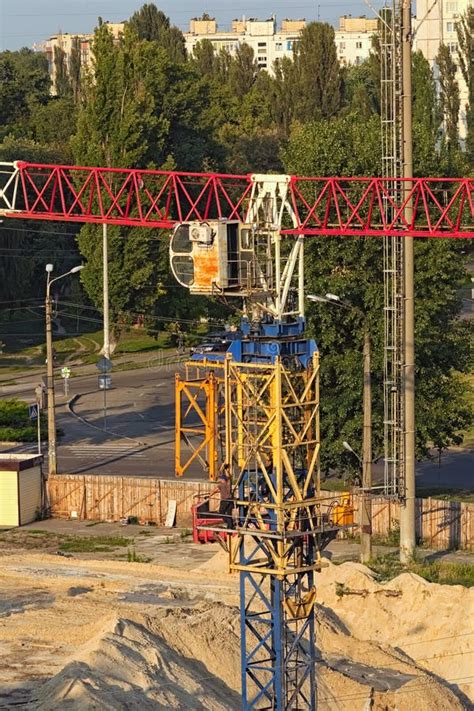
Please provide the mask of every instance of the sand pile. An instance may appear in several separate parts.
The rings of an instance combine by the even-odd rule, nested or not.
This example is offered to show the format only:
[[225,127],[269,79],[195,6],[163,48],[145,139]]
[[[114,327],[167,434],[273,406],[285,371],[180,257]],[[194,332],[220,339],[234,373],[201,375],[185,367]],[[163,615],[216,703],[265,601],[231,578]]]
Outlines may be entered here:
[[[199,608],[163,610],[152,616],[117,620],[110,630],[106,628],[78,652],[74,659],[42,686],[31,706],[42,711],[61,708],[120,709],[129,708],[228,711],[238,710],[241,706],[240,695],[239,613],[236,607],[203,605]],[[318,609],[318,619],[321,660],[318,665],[319,685],[319,709],[330,711],[354,711],[369,708],[387,711],[431,711],[460,710],[464,708],[451,691],[406,660],[402,654],[375,644],[358,642],[351,637],[333,614],[323,608]]]
[[[413,573],[404,573],[386,583],[377,583],[376,576],[365,565],[352,562],[336,565],[329,562],[316,577],[317,595],[319,607],[320,634],[324,629],[324,621],[321,617],[321,611],[333,612],[342,629],[358,642],[377,643],[382,646],[394,646],[403,653],[403,658],[439,676],[461,692],[460,697],[474,701],[474,590],[463,587],[432,584]],[[212,558],[194,571],[219,574],[227,569],[227,554],[221,550]]]
[[[193,571],[123,562],[59,560],[54,556],[29,554],[3,559],[0,569],[0,670],[0,708],[63,709],[117,709],[138,708],[234,711],[240,708],[240,617],[238,607],[238,575],[226,575],[227,555],[220,551],[213,559]],[[330,566],[317,576],[318,595],[317,624],[319,711],[453,711],[472,708],[466,696],[472,688],[473,673],[467,653],[472,647],[472,593],[461,587],[432,585],[413,575],[403,575],[387,584],[379,584],[365,566],[348,564]]]
[[199,711],[225,711],[239,708],[239,695],[216,676],[195,655],[188,657],[172,648],[161,636],[154,633],[143,621],[123,619],[116,621],[113,627],[87,644],[68,665],[41,687],[37,699],[31,702],[31,707],[43,711],[66,708],[111,710],[136,708],[161,710],[176,709],[195,709]]
[[474,588],[433,584],[412,573],[405,573],[384,584],[378,583],[372,573],[365,566],[355,563],[346,563],[342,565],[330,565],[315,576],[319,602],[322,606],[332,609],[353,639],[377,642],[383,645],[394,645],[417,664],[441,677],[462,691],[464,695],[474,701]]

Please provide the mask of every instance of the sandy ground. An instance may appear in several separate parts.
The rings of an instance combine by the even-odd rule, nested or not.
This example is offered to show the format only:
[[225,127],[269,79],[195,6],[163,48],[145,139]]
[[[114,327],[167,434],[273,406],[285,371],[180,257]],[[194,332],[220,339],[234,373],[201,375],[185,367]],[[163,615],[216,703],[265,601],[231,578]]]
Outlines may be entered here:
[[[232,711],[240,708],[240,627],[238,606],[238,576],[226,574],[225,555],[221,552],[193,569],[114,561],[66,559],[39,552],[15,552],[2,551],[0,577],[0,708],[61,709],[190,709],[216,711]],[[473,593],[462,587],[432,585],[411,574],[405,574],[380,586],[365,567],[352,562],[337,566],[331,564],[318,575],[318,675],[320,711],[441,711],[473,708],[469,701],[474,687],[473,630]]]

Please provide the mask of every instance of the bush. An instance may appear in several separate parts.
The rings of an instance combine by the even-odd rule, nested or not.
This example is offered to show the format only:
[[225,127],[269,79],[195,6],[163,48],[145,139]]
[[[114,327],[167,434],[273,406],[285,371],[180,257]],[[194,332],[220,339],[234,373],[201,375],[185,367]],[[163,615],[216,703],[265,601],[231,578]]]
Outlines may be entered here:
[[35,421],[30,420],[28,412],[28,405],[25,403],[16,399],[0,400],[0,441],[11,442],[28,442],[35,441],[37,437],[37,426]]

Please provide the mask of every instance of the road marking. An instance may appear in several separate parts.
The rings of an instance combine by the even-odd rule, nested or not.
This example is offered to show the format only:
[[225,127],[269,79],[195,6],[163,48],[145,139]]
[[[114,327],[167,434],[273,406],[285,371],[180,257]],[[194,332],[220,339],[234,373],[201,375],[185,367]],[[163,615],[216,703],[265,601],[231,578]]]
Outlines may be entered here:
[[145,451],[135,448],[131,448],[130,445],[109,445],[69,445],[68,447],[73,454],[93,458],[101,458],[109,456],[132,456],[138,458],[144,458],[148,456]]

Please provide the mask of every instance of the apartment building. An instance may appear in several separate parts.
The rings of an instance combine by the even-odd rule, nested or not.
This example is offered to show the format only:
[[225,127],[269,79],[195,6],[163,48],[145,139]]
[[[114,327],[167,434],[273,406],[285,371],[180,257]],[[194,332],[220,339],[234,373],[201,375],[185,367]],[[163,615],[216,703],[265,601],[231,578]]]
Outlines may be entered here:
[[[456,26],[461,14],[474,4],[473,0],[436,0],[416,0],[416,17],[414,21],[414,50],[420,50],[429,62],[434,71],[435,79],[439,71],[436,65],[436,57],[441,43],[447,45],[451,52],[455,61],[457,61],[458,45]],[[460,89],[461,106],[460,119],[460,135],[463,139],[466,134],[466,123],[465,106],[469,98],[468,89],[458,65],[457,79]]]
[[373,35],[377,34],[378,30],[378,20],[362,17],[342,16],[339,20],[339,27],[335,32],[335,40],[339,59],[342,65],[360,65],[369,55],[372,47]]
[[230,30],[220,30],[215,19],[191,19],[190,24],[190,31],[184,34],[187,52],[191,55],[197,43],[205,39],[210,41],[217,52],[222,49],[234,54],[239,45],[246,44],[253,49],[259,68],[272,72],[274,61],[285,56],[292,56],[294,44],[298,42],[301,30],[306,26],[306,20],[282,20],[281,27],[277,28],[275,17],[265,20],[249,19],[233,20]]
[[[196,18],[191,20],[189,32],[184,33],[186,49],[190,56],[196,44],[203,39],[209,40],[217,51],[223,49],[234,54],[238,46],[244,43],[252,47],[259,67],[273,73],[274,62],[283,57],[292,57],[295,44],[299,41],[301,32],[307,25],[305,19],[283,19],[279,27],[274,16],[267,20],[248,18],[237,19],[232,22],[230,29],[220,30],[215,18]],[[361,17],[342,16],[339,21],[339,28],[334,32],[338,56],[342,64],[359,64],[369,55],[373,34],[377,32],[377,21]],[[80,34],[61,33],[52,36],[41,45],[35,48],[45,52],[48,59],[53,93],[55,93],[56,77],[55,48],[62,50],[68,63],[75,46],[79,45],[82,68],[88,68],[91,63],[91,46],[94,33]],[[116,38],[123,32],[124,23],[106,23]]]
[[[55,49],[61,50],[65,55],[67,64],[69,62],[74,48],[78,43],[81,57],[81,65],[84,69],[90,67],[92,59],[91,47],[94,35],[93,33],[79,34],[60,33],[50,37],[41,45],[37,48],[45,53],[48,60],[49,72],[52,84],[52,93],[56,94],[56,77],[57,69],[55,61]],[[123,32],[124,23],[109,23],[105,23],[116,38]]]

